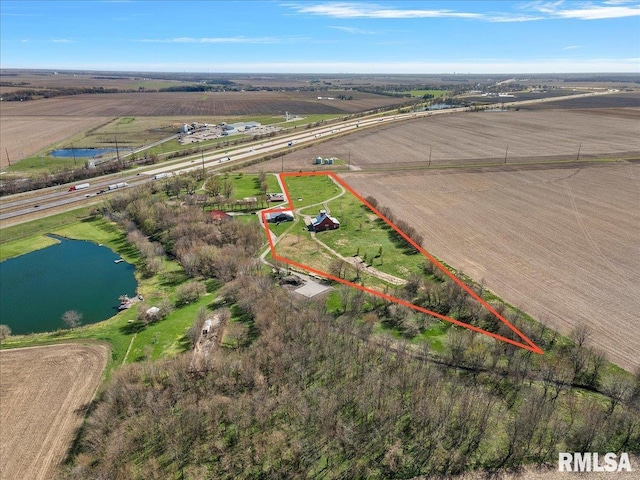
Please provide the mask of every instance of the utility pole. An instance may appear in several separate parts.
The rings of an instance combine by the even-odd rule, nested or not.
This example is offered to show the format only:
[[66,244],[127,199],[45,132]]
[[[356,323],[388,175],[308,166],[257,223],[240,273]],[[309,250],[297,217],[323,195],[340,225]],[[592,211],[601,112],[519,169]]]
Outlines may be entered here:
[[348,150],[348,170],[350,170],[350,150]]
[[117,137],[114,137],[115,141],[116,149],[116,154],[118,162],[120,163],[123,168],[124,168],[124,165],[121,160],[119,154],[118,144],[117,141]]
[[577,155],[576,161],[580,160],[579,159],[581,147],[581,142],[580,142]]
[[284,154],[281,154],[281,172],[285,171],[284,170],[284,159],[283,161]]
[[10,167],[11,165],[10,159],[7,148],[5,148],[5,151],[9,165]]
[[71,142],[71,146],[72,154],[74,162],[74,166],[76,166],[76,161],[75,150],[73,145]]
[[508,149],[508,143],[506,147],[505,156],[504,163],[508,162],[507,161]]
[[205,175],[205,165],[204,160],[203,149],[201,146],[201,157],[202,161],[203,179]]
[[430,145],[429,155],[429,159],[428,166],[429,168],[431,165],[432,150],[432,146]]

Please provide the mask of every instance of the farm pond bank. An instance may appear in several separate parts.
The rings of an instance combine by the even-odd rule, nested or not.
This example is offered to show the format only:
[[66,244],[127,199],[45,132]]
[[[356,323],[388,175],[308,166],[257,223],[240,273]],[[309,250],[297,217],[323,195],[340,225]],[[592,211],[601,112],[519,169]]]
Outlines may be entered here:
[[52,331],[66,327],[61,320],[65,311],[74,310],[82,314],[82,324],[90,324],[102,321],[116,314],[120,295],[135,295],[137,284],[134,274],[135,267],[125,262],[114,263],[120,257],[108,248],[92,242],[55,237],[60,242],[52,246],[0,262],[0,316],[2,323],[9,326],[13,334],[25,334]]

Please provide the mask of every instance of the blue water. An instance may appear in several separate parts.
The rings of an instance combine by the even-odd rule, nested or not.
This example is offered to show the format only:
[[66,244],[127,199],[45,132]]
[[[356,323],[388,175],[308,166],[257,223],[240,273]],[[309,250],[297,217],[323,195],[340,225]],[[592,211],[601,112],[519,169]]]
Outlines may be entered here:
[[106,148],[75,148],[73,149],[61,149],[53,150],[49,155],[57,158],[64,157],[73,157],[75,153],[75,158],[90,158],[109,153],[116,153],[116,149]]
[[134,267],[126,262],[114,263],[119,256],[109,249],[90,242],[64,239],[57,237],[61,243],[31,253],[0,262],[0,323],[8,325],[14,334],[51,331],[64,327],[61,318],[67,310],[76,310],[82,314],[82,324],[92,324],[106,319],[116,314],[120,295],[135,295],[137,284],[134,275]]
[[440,103],[442,104],[434,104],[428,107],[427,106],[427,110],[439,110],[444,109],[453,108],[453,105],[444,104]]

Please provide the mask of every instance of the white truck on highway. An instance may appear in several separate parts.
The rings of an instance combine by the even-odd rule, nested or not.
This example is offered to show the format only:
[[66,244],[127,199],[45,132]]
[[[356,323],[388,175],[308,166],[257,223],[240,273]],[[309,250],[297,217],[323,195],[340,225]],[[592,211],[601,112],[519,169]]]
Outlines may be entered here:
[[154,175],[153,180],[156,180],[169,177],[173,174],[170,172],[164,172],[166,173],[161,173]]
[[124,182],[118,182],[120,183],[113,184],[108,186],[107,189],[111,191],[112,190],[114,190],[128,186],[128,183]]
[[70,192],[79,190],[84,189],[90,187],[90,184],[88,183],[82,183],[70,187],[68,191]]

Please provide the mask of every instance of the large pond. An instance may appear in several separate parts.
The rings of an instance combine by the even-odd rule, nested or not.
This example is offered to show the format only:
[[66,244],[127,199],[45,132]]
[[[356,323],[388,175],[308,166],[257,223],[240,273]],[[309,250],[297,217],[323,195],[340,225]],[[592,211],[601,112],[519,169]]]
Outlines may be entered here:
[[76,310],[82,314],[82,324],[96,323],[117,314],[120,295],[134,296],[137,287],[133,266],[125,262],[114,263],[120,257],[106,247],[86,241],[71,240],[55,237],[61,242],[50,247],[0,262],[0,323],[8,325],[14,334],[25,334],[36,332],[54,331],[65,327],[60,317],[67,311]]

